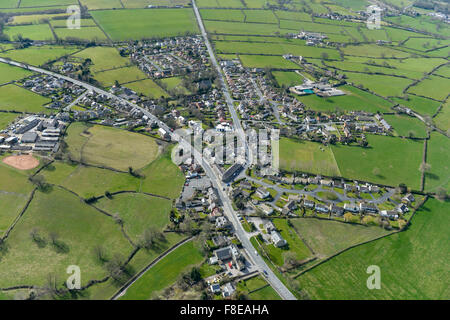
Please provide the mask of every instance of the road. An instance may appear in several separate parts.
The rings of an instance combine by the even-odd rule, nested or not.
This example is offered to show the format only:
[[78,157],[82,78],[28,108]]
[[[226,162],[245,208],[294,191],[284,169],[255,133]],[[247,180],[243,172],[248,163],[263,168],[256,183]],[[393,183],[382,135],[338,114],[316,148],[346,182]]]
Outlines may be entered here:
[[[224,186],[221,180],[221,176],[217,174],[218,172],[213,170],[209,163],[205,162],[202,157],[199,157],[202,163],[206,173],[218,191],[223,205],[224,212],[233,225],[237,236],[253,263],[258,266],[261,272],[266,271],[265,277],[267,281],[283,300],[297,300],[294,296],[268,266],[259,254],[257,254],[255,249],[246,235],[246,233],[236,215],[229,197],[224,191]],[[192,0],[193,9],[202,35],[209,54],[212,65],[216,68],[221,86],[233,121],[233,125],[238,137],[242,142],[245,147],[246,153],[248,157],[245,167],[249,164],[253,163],[253,152],[248,146],[245,134],[235,108],[229,91],[211,45],[208,38],[202,19],[196,4],[195,0]]]
[[[203,159],[202,154],[194,148],[193,153],[194,157],[203,168],[206,174],[211,180],[218,192],[223,205],[224,212],[232,224],[236,232],[236,235],[241,242],[249,257],[252,261],[261,271],[267,271],[266,280],[283,299],[296,300],[295,296],[291,293],[270,269],[262,258],[256,253],[255,249],[247,237],[245,232],[240,222],[237,218],[228,196],[224,191],[224,186],[221,180],[221,176],[220,172]],[[72,83],[98,94],[104,95],[111,99],[127,104],[141,111],[150,119],[156,122],[162,128],[166,130],[174,141],[178,141],[181,146],[187,150],[191,150],[191,144],[172,131],[165,123],[161,121],[147,110],[139,106],[128,101],[87,83],[50,71],[8,59],[0,58],[0,62],[30,70],[35,72],[52,76]]]

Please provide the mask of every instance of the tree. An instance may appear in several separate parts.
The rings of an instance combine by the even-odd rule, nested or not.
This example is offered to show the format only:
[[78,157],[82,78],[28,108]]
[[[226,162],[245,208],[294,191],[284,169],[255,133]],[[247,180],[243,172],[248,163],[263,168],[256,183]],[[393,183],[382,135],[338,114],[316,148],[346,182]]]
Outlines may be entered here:
[[344,214],[344,220],[345,222],[349,222],[351,219],[353,215],[350,213],[348,212]]
[[46,191],[49,186],[49,185],[46,181],[44,176],[42,175],[34,175],[29,178],[30,182],[34,185],[41,191]]
[[96,258],[99,262],[103,263],[107,261],[106,252],[104,247],[100,245],[96,245],[93,249],[94,254]]
[[448,195],[445,189],[441,187],[437,189],[436,194],[437,199],[441,200],[442,201],[446,200],[448,197]]
[[419,166],[419,171],[423,173],[428,172],[431,170],[431,165],[427,163],[421,163],[420,168]]

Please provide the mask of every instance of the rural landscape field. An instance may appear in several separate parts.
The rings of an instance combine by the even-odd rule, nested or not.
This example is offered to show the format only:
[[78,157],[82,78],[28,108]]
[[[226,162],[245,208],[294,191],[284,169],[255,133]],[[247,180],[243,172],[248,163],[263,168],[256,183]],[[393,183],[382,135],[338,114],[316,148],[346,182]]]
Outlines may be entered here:
[[0,0],[0,300],[210,300],[417,300],[450,300],[450,281],[448,228],[450,224],[450,2],[446,0]]

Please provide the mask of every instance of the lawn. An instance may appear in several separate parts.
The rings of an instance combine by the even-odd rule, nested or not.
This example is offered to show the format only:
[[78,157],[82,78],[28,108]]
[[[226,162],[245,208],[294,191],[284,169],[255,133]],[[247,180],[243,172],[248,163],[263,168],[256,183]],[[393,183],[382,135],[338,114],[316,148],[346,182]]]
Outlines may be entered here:
[[322,220],[310,218],[305,218],[301,219],[292,219],[291,221],[295,229],[299,234],[303,238],[319,257],[324,258],[350,246],[387,234],[388,232],[379,227],[368,227],[361,225],[352,225],[330,220]]
[[426,191],[433,192],[437,191],[438,188],[443,188],[449,192],[450,190],[450,166],[449,162],[450,156],[450,143],[449,138],[437,132],[433,132],[427,146],[427,163],[431,164],[431,169],[425,175],[425,187]]
[[[5,287],[17,285],[46,285],[49,274],[53,274],[58,278],[57,283],[62,284],[67,277],[66,268],[70,265],[78,265],[82,271],[82,286],[92,279],[101,279],[106,275],[106,271],[96,260],[93,249],[97,244],[104,247],[109,258],[114,254],[120,254],[125,258],[131,253],[132,247],[121,233],[119,225],[113,220],[81,202],[77,197],[68,192],[55,188],[50,193],[37,192],[28,209],[11,233],[7,241],[8,251],[3,256],[0,262],[0,271],[2,275],[0,282],[0,287]],[[56,233],[59,237],[59,243],[63,243],[66,250],[57,251],[49,238],[49,233]],[[37,229],[39,235],[44,239],[43,246],[39,247],[30,237],[30,233],[33,229]]]
[[317,111],[321,111],[325,112],[330,111],[334,111],[338,109],[345,111],[354,111],[358,110],[376,113],[377,111],[386,112],[390,111],[390,107],[392,104],[382,98],[370,93],[348,85],[339,87],[339,89],[344,91],[347,95],[342,96],[322,98],[315,95],[297,96],[297,98],[309,108]]
[[423,146],[423,142],[406,139],[372,135],[368,135],[367,140],[369,144],[369,148],[364,148],[357,146],[353,146],[333,145],[332,149],[342,176],[351,179],[356,179],[394,186],[396,186],[400,183],[404,183],[408,186],[418,190],[420,186],[420,174],[419,167],[422,160]]
[[307,141],[298,141],[285,138],[280,138],[280,168],[290,171],[301,171],[316,174],[322,174],[330,176],[340,176],[340,172],[333,154],[332,149],[328,146],[324,146],[318,143]]
[[177,279],[181,272],[188,269],[188,267],[200,263],[204,257],[202,256],[194,242],[191,241],[184,244],[168,255],[164,259],[160,261],[148,271],[132,285],[120,299],[123,300],[146,300],[152,298],[154,294],[173,284]]
[[129,9],[127,10],[116,10],[92,11],[91,15],[110,37],[114,41],[137,40],[146,38],[175,36],[187,33],[187,32],[194,33],[198,32],[197,24],[192,9]]
[[8,84],[0,87],[0,110],[34,113],[51,113],[51,110],[42,106],[52,101],[50,99],[39,95],[20,87],[13,84]]
[[145,166],[158,157],[158,146],[153,138],[124,130],[105,126],[98,125],[88,128],[88,134],[86,131],[87,127],[81,123],[73,123],[67,131],[68,136],[67,141],[69,147],[69,151],[78,159],[90,164],[101,165],[110,167],[124,171],[128,171],[129,167],[139,169]]
[[[448,207],[449,203],[442,203],[433,199],[429,199],[423,209],[419,210],[413,219],[411,227],[406,231],[352,249],[328,261],[297,278],[302,289],[306,290],[312,299],[446,299],[450,298],[450,293],[447,281],[443,281],[448,275],[447,253],[450,248],[447,239],[447,227],[449,222]],[[366,272],[369,265],[376,265],[380,267],[381,273],[381,290],[369,290],[365,284],[369,276]]]

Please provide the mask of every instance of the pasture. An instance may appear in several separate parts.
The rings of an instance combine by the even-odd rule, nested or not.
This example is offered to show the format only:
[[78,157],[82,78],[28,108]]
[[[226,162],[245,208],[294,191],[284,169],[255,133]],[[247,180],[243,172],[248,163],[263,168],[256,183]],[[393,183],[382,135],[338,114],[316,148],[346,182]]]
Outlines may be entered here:
[[131,66],[129,67],[123,67],[106,71],[98,72],[94,74],[94,78],[101,83],[105,87],[113,86],[116,80],[120,83],[125,83],[140,80],[148,78],[140,69],[135,66]]
[[92,61],[91,71],[95,73],[101,71],[113,69],[127,66],[131,64],[129,60],[123,57],[121,57],[117,49],[112,47],[89,47],[73,55],[73,57],[84,59],[91,59]]
[[21,79],[29,76],[33,73],[29,71],[21,68],[12,66],[2,63],[0,63],[0,84],[2,84]]
[[35,25],[8,26],[4,26],[3,33],[8,36],[11,41],[16,41],[20,36],[25,39],[36,40],[44,40],[53,41],[55,40],[51,30],[48,24],[37,24]]
[[[326,262],[297,278],[299,284],[309,295],[313,299],[447,299],[450,294],[446,281],[442,281],[448,273],[446,261],[447,257],[443,252],[448,252],[449,246],[446,230],[449,220],[447,212],[448,203],[442,203],[433,199],[426,201],[425,206],[416,213],[409,228],[405,231],[352,249]],[[366,272],[368,265],[378,265],[381,270],[381,290],[369,290],[365,284],[368,276]]]
[[290,171],[301,171],[316,174],[322,174],[330,176],[340,176],[340,172],[331,148],[328,146],[324,146],[320,144],[308,141],[298,141],[285,138],[280,138],[280,168]]
[[169,254],[155,265],[132,285],[120,299],[123,300],[146,300],[150,299],[159,291],[173,284],[177,279],[180,273],[192,266],[198,264],[202,261],[203,257],[192,240],[184,244]]
[[419,119],[406,116],[396,115],[384,115],[384,119],[393,127],[395,131],[398,135],[408,137],[408,136],[415,137],[425,138],[427,136],[427,132],[425,124],[421,121]]
[[157,99],[161,97],[167,97],[168,95],[163,89],[156,84],[153,80],[149,79],[145,79],[145,80],[136,81],[125,84],[124,86],[136,92],[144,95],[151,98]]
[[427,155],[427,163],[431,165],[431,167],[429,171],[425,173],[425,190],[429,192],[436,192],[438,188],[442,188],[449,192],[450,190],[450,166],[449,162],[450,154],[450,143],[448,137],[436,132],[432,132],[431,138],[428,142]]
[[0,110],[34,113],[51,113],[52,111],[43,107],[43,106],[52,101],[48,98],[44,97],[20,87],[13,84],[8,84],[0,87]]
[[139,169],[156,159],[159,153],[158,146],[153,138],[123,130],[104,126],[94,126],[89,128],[81,123],[73,123],[67,130],[68,137],[66,141],[68,143],[70,152],[79,160],[86,163],[110,167],[124,171],[127,171],[129,167]]
[[418,84],[410,88],[409,88],[408,92],[416,94],[422,96],[431,98],[436,100],[443,101],[449,94],[448,88],[450,88],[450,79],[431,75],[429,76]]
[[81,40],[88,41],[107,42],[107,38],[100,28],[96,27],[83,27],[79,29],[57,28],[54,29],[56,36],[60,39],[66,40],[77,39]]
[[109,36],[114,41],[137,40],[146,38],[161,37],[167,37],[181,35],[187,33],[197,33],[198,29],[192,9],[129,9],[127,10],[118,10],[92,11],[91,14],[96,21]]
[[275,68],[280,69],[300,69],[300,66],[292,62],[285,59],[281,56],[269,56],[253,55],[249,55],[239,54],[239,58],[243,66],[251,68],[267,68],[271,69]]
[[7,58],[32,65],[36,66],[40,66],[50,61],[57,60],[63,56],[71,54],[80,49],[74,46],[60,46],[57,45],[53,46],[30,47],[23,49],[11,50],[0,54],[0,57]]
[[416,190],[420,189],[420,174],[419,167],[422,160],[423,142],[406,139],[397,138],[373,135],[367,135],[367,140],[370,146],[366,148],[355,146],[333,145],[332,150],[342,176],[351,179],[356,179],[394,186],[396,186],[400,183],[404,183],[408,186]]
[[6,113],[2,112],[1,114],[0,112],[0,130],[2,130],[8,127],[8,125],[14,121],[18,116],[17,114],[11,113]]

